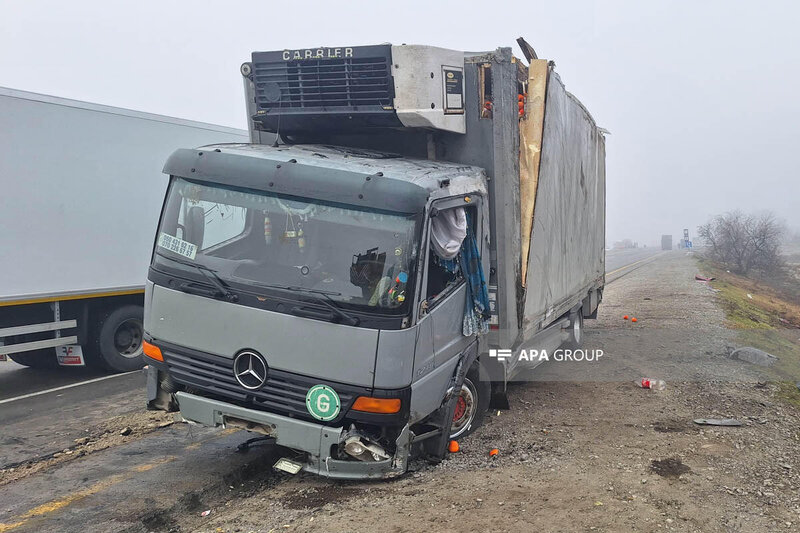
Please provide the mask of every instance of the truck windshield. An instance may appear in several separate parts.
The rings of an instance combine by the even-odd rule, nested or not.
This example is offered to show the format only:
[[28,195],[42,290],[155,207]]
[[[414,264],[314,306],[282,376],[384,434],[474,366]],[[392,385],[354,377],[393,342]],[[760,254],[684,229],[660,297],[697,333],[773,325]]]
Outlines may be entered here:
[[[383,313],[402,313],[411,299],[411,282],[416,261],[419,221],[417,216],[374,211],[304,198],[289,197],[174,178],[169,189],[155,246],[154,263],[157,267],[174,267],[179,263],[191,262],[214,274],[216,279],[231,287],[260,292],[276,289],[308,296],[315,294],[339,306]],[[197,271],[200,282],[207,278]]]

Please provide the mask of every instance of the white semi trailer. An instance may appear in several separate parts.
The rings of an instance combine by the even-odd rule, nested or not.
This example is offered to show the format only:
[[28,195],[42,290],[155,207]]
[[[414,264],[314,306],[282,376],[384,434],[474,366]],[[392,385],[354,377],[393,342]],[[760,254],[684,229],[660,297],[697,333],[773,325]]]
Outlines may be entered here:
[[[0,347],[0,361],[8,358],[30,367],[94,364],[116,372],[141,368],[143,293],[154,233],[166,188],[161,172],[165,160],[178,146],[247,141],[247,131],[4,88],[0,88]],[[227,213],[215,213],[222,220]]]

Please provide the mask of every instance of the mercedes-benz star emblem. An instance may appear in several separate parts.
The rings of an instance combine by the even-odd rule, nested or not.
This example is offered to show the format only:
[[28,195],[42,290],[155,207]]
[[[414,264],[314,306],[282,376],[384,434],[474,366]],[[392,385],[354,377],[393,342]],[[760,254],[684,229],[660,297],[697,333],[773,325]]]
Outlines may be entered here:
[[266,383],[268,375],[268,367],[265,359],[258,353],[251,351],[243,351],[236,356],[234,361],[233,368],[235,378],[240,385],[249,390],[255,390],[260,388]]

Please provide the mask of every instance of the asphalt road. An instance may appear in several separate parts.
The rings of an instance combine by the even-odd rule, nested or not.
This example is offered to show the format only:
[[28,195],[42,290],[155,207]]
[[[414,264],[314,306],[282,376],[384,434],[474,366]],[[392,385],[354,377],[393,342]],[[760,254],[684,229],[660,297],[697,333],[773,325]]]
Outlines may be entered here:
[[[101,378],[106,378],[116,380],[118,386],[125,386],[121,383],[135,383],[131,378],[125,379],[127,375],[111,377],[105,371],[86,368],[73,368],[67,367],[48,369],[34,369],[19,365],[10,360],[0,363],[0,402],[10,399],[26,395],[77,384]],[[0,413],[0,421],[3,417]]]
[[634,266],[660,253],[662,251],[654,247],[648,248],[639,248],[616,250],[606,250],[606,272],[607,276],[611,274]]
[[[0,531],[120,531],[141,526],[143,514],[155,509],[183,507],[192,512],[203,510],[191,508],[195,503],[183,501],[187,494],[206,493],[210,490],[241,490],[255,463],[259,472],[268,471],[278,452],[269,446],[259,446],[247,453],[238,453],[236,446],[252,436],[244,432],[220,431],[179,424],[50,468],[0,487]],[[6,361],[0,364],[0,470],[23,465],[28,461],[41,461],[73,445],[87,430],[114,416],[127,416],[144,411],[143,377],[140,372],[109,376],[87,369],[32,370]],[[608,251],[606,260],[608,281],[614,280],[658,258],[660,251],[653,249]],[[152,518],[152,530],[170,529],[157,512]]]

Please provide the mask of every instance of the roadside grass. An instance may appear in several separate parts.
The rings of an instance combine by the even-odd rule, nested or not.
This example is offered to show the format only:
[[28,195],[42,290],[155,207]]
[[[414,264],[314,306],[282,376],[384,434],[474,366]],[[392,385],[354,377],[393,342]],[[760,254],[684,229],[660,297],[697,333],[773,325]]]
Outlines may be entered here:
[[799,409],[800,409],[800,391],[795,383],[788,381],[782,381],[778,383],[779,391],[778,389],[777,396],[783,401],[790,404]]
[[[787,295],[763,282],[731,273],[708,259],[695,255],[701,275],[717,278],[711,285],[718,291],[730,328],[735,329],[772,329],[781,327],[790,328],[800,328],[800,304],[794,301],[794,295]],[[794,293],[800,292],[800,281],[797,281]]]
[[[727,272],[724,268],[701,256],[695,254],[700,275],[717,278],[710,285],[717,290],[717,295],[726,315],[727,327],[736,331],[736,347],[749,346],[757,348],[777,356],[778,360],[769,370],[780,388],[777,396],[800,409],[800,391],[796,385],[800,380],[800,306],[793,297],[785,295],[780,291],[762,282]],[[800,281],[795,289],[800,292]]]

